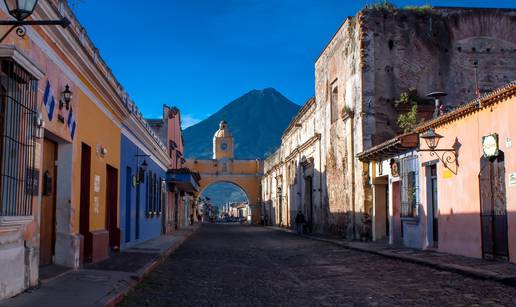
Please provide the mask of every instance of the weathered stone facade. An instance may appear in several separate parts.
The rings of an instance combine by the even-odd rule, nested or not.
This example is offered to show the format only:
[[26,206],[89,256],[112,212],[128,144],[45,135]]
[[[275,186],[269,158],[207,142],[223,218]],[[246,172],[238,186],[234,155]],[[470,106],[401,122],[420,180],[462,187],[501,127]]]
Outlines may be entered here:
[[[356,16],[347,18],[320,55],[315,64],[315,101],[313,106],[314,132],[320,134],[320,165],[316,163],[316,171],[321,174],[321,191],[317,205],[323,210],[321,224],[314,229],[339,233],[348,238],[367,239],[371,236],[371,214],[372,204],[367,166],[356,159],[356,154],[393,137],[401,131],[397,123],[400,112],[395,106],[395,102],[404,91],[415,87],[420,96],[437,90],[448,93],[444,103],[452,107],[465,103],[475,96],[476,90],[475,72],[477,72],[480,92],[488,91],[516,78],[516,10],[459,8],[405,9],[397,10],[386,8],[363,9]],[[283,136],[280,152],[284,159],[284,152],[291,152],[290,146],[291,138]],[[289,202],[291,210],[297,206]]]

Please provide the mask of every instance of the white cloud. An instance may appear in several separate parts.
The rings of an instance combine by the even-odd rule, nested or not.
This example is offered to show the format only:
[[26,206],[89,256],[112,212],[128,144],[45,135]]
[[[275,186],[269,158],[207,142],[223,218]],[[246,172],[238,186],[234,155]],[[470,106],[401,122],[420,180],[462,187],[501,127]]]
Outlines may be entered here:
[[197,118],[196,118],[190,114],[184,114],[181,116],[182,124],[182,128],[185,129],[191,126],[196,124],[202,120]]

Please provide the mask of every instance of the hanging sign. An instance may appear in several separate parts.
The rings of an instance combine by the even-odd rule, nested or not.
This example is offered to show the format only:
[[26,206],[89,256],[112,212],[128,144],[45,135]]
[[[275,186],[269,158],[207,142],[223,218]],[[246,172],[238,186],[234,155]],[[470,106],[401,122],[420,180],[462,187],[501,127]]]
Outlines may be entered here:
[[499,148],[498,137],[497,133],[489,135],[483,137],[482,140],[483,154],[485,158],[498,156]]

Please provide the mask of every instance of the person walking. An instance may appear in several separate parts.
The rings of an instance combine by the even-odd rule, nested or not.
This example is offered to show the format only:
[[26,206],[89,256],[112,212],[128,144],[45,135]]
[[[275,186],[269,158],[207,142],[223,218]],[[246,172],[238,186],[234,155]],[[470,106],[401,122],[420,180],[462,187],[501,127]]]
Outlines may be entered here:
[[306,222],[305,217],[301,210],[298,210],[298,212],[295,218],[296,228],[296,230],[297,234],[301,235],[303,232],[303,227],[305,223]]

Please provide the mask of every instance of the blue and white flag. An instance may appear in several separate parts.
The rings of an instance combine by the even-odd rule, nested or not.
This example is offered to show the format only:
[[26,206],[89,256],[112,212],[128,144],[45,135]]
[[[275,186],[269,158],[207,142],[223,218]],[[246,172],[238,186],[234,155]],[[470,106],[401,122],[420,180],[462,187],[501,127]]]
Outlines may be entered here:
[[74,116],[73,108],[70,108],[69,114],[68,116],[67,125],[69,129],[72,141],[74,138],[75,132],[77,124],[76,123],[75,114]]
[[54,97],[53,97],[49,80],[47,80],[47,82],[43,99],[43,102],[47,111],[49,121],[52,121],[55,106],[55,102]]

